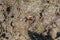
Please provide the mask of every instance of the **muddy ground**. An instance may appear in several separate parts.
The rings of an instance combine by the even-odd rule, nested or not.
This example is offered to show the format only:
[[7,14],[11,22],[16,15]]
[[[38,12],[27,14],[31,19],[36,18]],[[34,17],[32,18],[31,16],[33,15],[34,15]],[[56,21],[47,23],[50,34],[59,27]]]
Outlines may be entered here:
[[[60,0],[0,0],[0,40],[60,40]],[[29,20],[28,18],[29,16]]]

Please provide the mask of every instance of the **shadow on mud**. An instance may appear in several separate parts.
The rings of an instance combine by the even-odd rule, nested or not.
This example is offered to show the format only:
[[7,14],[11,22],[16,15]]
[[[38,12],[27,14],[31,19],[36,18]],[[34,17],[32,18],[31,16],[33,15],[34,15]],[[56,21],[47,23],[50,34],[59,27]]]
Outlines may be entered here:
[[28,34],[31,39],[32,40],[52,40],[54,39],[50,36],[52,35],[47,35],[49,34],[45,35],[40,34],[40,36],[38,33],[30,31],[28,31]]

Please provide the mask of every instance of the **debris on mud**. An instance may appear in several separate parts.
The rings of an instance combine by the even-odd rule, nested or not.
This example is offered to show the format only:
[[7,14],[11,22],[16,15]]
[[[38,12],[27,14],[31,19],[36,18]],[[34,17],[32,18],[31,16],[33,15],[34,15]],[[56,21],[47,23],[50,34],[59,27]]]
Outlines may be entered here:
[[0,40],[60,40],[60,0],[0,0]]

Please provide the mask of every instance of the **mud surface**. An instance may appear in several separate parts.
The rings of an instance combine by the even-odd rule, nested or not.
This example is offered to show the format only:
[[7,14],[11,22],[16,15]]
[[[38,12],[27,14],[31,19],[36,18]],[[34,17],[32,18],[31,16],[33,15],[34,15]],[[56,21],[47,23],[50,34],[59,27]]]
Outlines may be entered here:
[[60,0],[0,0],[0,40],[60,40]]

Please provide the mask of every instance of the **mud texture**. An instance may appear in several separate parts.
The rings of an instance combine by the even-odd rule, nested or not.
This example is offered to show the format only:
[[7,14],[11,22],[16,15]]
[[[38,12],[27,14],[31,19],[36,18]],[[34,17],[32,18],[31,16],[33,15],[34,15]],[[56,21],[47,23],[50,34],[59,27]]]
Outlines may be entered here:
[[[0,40],[60,40],[60,0],[0,0]],[[29,16],[31,16],[31,18],[29,19],[26,18]]]

